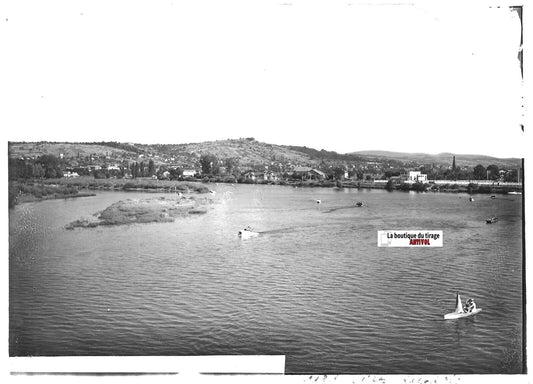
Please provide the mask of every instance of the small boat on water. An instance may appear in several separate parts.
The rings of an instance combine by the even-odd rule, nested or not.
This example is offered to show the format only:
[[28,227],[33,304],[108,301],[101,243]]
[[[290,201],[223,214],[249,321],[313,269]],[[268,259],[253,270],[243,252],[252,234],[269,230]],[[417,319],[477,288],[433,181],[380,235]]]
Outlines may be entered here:
[[497,222],[498,220],[498,218],[496,217],[491,217],[491,218],[486,220],[487,225],[488,224],[491,224]]
[[470,202],[474,202],[475,201],[473,197],[471,196],[470,195],[469,200]]
[[253,231],[251,227],[249,225],[242,230],[238,232],[238,236],[242,238],[248,238],[257,236],[260,234],[257,232]]
[[358,207],[363,207],[364,205],[364,203],[362,202],[356,202],[355,206]]
[[513,195],[522,195],[522,192],[518,191],[511,191],[509,192],[508,193],[508,194]]
[[[457,293],[456,300],[456,307],[455,311],[444,315],[444,319],[455,319],[472,316],[482,311],[482,309],[481,308],[477,308],[475,304],[469,307],[469,309],[465,311],[467,307],[463,307],[459,293]],[[472,302],[473,304],[473,299]]]
[[494,199],[497,197],[495,195],[490,195],[492,196],[489,198]]

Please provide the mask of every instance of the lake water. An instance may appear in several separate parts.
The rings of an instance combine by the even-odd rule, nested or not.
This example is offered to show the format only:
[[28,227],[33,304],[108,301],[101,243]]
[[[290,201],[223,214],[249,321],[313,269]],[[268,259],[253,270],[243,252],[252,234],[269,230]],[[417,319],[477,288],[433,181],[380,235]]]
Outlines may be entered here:
[[[470,203],[466,194],[388,192],[381,190],[334,189],[222,184],[210,185],[216,192],[211,210],[205,215],[178,219],[173,223],[138,224],[66,231],[65,224],[96,212],[119,200],[165,195],[130,192],[102,192],[93,197],[22,204],[10,211],[9,255],[10,321],[10,356],[104,355],[214,355],[263,354],[286,355],[286,373],[416,374],[431,373],[518,373],[522,371],[523,319],[522,196],[498,195],[496,199],[480,194]],[[377,230],[443,230],[443,248],[377,248]],[[483,312],[470,318],[444,321],[443,315],[454,310],[456,291],[474,299]],[[241,240],[236,233],[248,224],[261,233],[259,237]],[[497,215],[501,220],[488,226],[484,219]],[[354,208],[355,201],[365,201],[366,207]]]

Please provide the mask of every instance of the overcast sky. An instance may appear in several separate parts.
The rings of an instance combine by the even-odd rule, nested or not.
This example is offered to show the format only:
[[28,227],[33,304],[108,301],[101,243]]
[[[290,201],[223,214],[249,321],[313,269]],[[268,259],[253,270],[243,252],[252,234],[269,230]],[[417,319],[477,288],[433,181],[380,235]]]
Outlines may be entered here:
[[154,1],[103,1],[95,0],[43,1],[5,0],[0,10],[1,85],[1,120],[6,140],[96,141],[109,140],[150,143],[179,143],[245,137],[276,144],[301,145],[343,153],[368,149],[436,153],[443,152],[484,154],[502,157],[523,157],[522,81],[518,57],[521,27],[517,13],[503,7],[428,6],[417,2],[400,5],[369,5],[358,1],[268,0],[244,1],[176,0]]

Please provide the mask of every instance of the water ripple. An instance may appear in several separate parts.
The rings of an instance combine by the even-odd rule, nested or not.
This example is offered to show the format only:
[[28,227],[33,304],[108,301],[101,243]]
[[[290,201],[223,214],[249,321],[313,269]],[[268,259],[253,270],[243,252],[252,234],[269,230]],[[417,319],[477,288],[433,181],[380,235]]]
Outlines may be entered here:
[[[216,197],[220,202],[208,215],[171,223],[108,228],[82,231],[64,231],[64,224],[93,213],[126,196],[121,193],[102,193],[95,199],[45,202],[18,206],[10,216],[10,355],[167,355],[232,354],[287,354],[287,372],[384,373],[518,373],[521,365],[521,353],[522,307],[521,201],[476,199],[476,207],[454,194],[413,194],[350,190],[341,194],[328,189],[301,189],[249,186],[219,186]],[[444,230],[444,248],[377,248],[377,230],[408,228]],[[456,291],[474,298],[483,311],[480,315],[458,321],[444,321],[442,315],[453,310]],[[261,235],[244,241],[235,235],[244,225],[252,225]],[[502,218],[501,225],[485,225],[484,219],[494,214]],[[367,207],[351,209],[355,201],[364,201]]]

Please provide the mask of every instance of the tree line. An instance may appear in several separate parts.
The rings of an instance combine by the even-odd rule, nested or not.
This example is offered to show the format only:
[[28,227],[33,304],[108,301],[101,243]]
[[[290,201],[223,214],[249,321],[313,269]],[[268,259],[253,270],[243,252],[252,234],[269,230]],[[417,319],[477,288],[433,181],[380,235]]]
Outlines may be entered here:
[[8,178],[11,180],[37,178],[58,178],[63,176],[63,170],[65,166],[65,162],[57,157],[52,155],[43,155],[38,158],[33,160],[27,160],[16,158],[9,158],[8,163]]
[[139,162],[133,162],[127,167],[120,166],[118,170],[104,168],[91,170],[87,167],[70,167],[68,161],[52,155],[43,155],[35,159],[8,158],[8,176],[9,180],[53,178],[61,178],[67,169],[77,172],[80,176],[85,175],[91,175],[97,178],[124,177],[129,173],[133,178],[142,177],[151,177],[156,174],[156,167],[154,162],[151,158],[146,164],[144,161]]
[[[8,164],[9,180],[26,179],[53,178],[61,178],[67,169],[76,171],[81,175],[91,175],[97,178],[122,177],[151,177],[155,175],[159,178],[179,179],[182,175],[184,169],[162,165],[157,169],[153,160],[129,163],[122,166],[117,170],[104,168],[90,170],[86,167],[69,167],[68,160],[48,154],[34,159],[9,158]],[[427,174],[429,180],[485,180],[509,182],[516,182],[522,179],[518,169],[506,170],[500,173],[501,169],[496,165],[483,166],[479,164],[474,167],[463,168],[436,166],[432,164],[427,164],[417,168],[422,174]],[[314,167],[326,173],[326,179],[337,180],[342,180],[349,169],[349,176],[362,179],[365,173],[373,173],[384,179],[407,174],[406,169],[395,164],[394,169],[390,163],[388,168],[376,166],[373,171],[367,170],[361,165],[356,166],[339,162],[328,162],[323,160]],[[265,164],[246,164],[246,168],[240,163],[240,159],[236,157],[221,159],[212,154],[205,154],[199,157],[199,164],[202,175],[207,177],[228,176],[241,177],[243,172],[249,170],[260,172],[265,170]],[[282,178],[290,178],[290,173],[281,165],[273,162],[268,169],[276,173]]]
[[148,163],[149,164],[144,163],[144,161],[131,163],[130,168],[132,178],[143,177],[151,177],[156,174],[156,171],[154,162],[151,158]]

